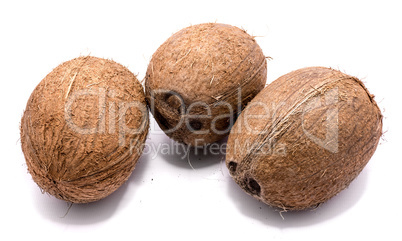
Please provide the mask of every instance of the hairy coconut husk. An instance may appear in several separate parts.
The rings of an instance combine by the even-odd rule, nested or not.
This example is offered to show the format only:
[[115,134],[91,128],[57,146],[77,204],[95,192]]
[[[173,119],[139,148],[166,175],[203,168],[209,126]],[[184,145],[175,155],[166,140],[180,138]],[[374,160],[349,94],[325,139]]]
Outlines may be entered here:
[[77,58],[59,65],[40,82],[29,98],[21,123],[21,142],[29,172],[34,180],[39,186],[44,191],[60,199],[75,203],[85,203],[94,201],[104,198],[113,192],[126,181],[132,172],[138,159],[142,152],[144,143],[148,132],[149,120],[143,88],[137,79],[128,69],[113,61],[89,56]]
[[194,146],[200,146],[214,142],[228,135],[229,131],[241,109],[265,86],[267,73],[266,58],[254,38],[239,28],[224,24],[210,23],[191,26],[183,29],[173,35],[160,46],[153,56],[148,67],[145,79],[145,87],[146,97],[151,110],[158,124],[168,136],[179,142]]
[[311,67],[294,71],[279,78],[273,82],[263,90],[252,100],[241,114],[233,127],[229,136],[226,162],[234,181],[248,193],[267,204],[286,210],[299,210],[315,206],[326,201],[347,187],[363,169],[375,151],[382,133],[382,115],[373,97],[359,79],[330,68],[318,67]]

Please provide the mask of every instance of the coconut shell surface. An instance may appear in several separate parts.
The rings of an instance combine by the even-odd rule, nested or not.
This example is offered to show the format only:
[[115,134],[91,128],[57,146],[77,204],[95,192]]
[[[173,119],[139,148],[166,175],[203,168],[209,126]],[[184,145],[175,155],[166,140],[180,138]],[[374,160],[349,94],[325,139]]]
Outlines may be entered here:
[[145,79],[145,85],[146,97],[151,110],[158,124],[168,136],[179,142],[194,146],[202,146],[216,141],[227,136],[238,112],[263,88],[266,82],[267,69],[266,58],[254,38],[239,28],[225,24],[213,23],[207,23],[187,27],[174,34],[161,45],[153,55],[148,67]]
[[252,100],[241,114],[233,127],[229,136],[226,163],[231,175],[238,185],[251,195],[267,204],[285,210],[299,210],[316,206],[326,201],[347,187],[355,179],[365,166],[375,151],[382,133],[382,115],[373,97],[368,91],[360,80],[333,69],[321,67],[311,67],[294,71],[283,76],[274,81],[263,90]]
[[126,181],[132,172],[138,159],[142,152],[149,126],[148,115],[145,98],[142,86],[133,74],[126,68],[113,61],[89,56],[77,58],[59,65],[41,81],[30,96],[22,119],[20,128],[22,149],[24,154],[29,172],[34,180],[42,190],[60,199],[75,203],[85,203],[94,201],[104,198],[113,192]]

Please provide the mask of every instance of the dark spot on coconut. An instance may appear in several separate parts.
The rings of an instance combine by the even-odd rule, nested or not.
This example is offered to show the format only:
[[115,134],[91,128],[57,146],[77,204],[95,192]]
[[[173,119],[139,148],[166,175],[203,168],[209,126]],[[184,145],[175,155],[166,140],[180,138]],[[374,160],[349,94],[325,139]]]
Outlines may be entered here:
[[247,186],[246,187],[249,192],[254,195],[258,195],[259,197],[261,190],[261,188],[257,181],[252,178],[248,178],[246,182],[247,182]]
[[238,164],[236,162],[232,161],[231,160],[228,164],[228,168],[230,172],[232,175],[236,172],[237,166]]
[[191,130],[198,131],[202,129],[202,124],[199,120],[193,119],[194,120],[190,120],[189,124],[191,128]]

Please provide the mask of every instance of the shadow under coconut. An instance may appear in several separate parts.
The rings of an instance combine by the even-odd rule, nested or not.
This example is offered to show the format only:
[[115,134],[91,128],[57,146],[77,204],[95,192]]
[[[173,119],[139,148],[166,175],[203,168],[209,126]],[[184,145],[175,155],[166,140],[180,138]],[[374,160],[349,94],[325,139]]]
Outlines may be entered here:
[[122,185],[119,189],[107,197],[101,200],[95,202],[83,204],[73,204],[56,198],[50,195],[38,192],[40,196],[35,197],[36,205],[39,213],[46,218],[55,222],[79,225],[91,224],[101,222],[108,219],[114,214],[118,207],[118,204],[127,188],[127,185]]
[[180,168],[189,169],[200,169],[212,166],[218,164],[225,158],[226,152],[226,147],[227,137],[226,137],[219,141],[208,145],[204,147],[192,147],[176,142],[165,135],[160,138],[161,143],[168,145],[171,151],[162,151],[162,147],[157,154],[164,160],[170,164]]
[[48,194],[42,194],[38,189],[34,189],[35,193],[34,199],[39,213],[46,218],[55,222],[78,225],[84,225],[102,222],[112,217],[115,212],[120,208],[125,195],[132,192],[128,191],[134,182],[134,186],[142,180],[147,164],[149,156],[147,155],[142,155],[138,161],[136,167],[128,180],[112,194],[101,200],[94,202],[83,204],[72,204],[62,200],[60,200]]
[[294,211],[282,212],[246,194],[234,181],[228,182],[228,192],[234,202],[242,214],[255,219],[267,225],[279,227],[277,228],[302,227],[309,226],[329,220],[341,214],[354,206],[362,196],[364,192],[368,178],[368,171],[363,170],[357,178],[350,184],[348,188],[344,190],[337,195],[315,209],[300,211]]

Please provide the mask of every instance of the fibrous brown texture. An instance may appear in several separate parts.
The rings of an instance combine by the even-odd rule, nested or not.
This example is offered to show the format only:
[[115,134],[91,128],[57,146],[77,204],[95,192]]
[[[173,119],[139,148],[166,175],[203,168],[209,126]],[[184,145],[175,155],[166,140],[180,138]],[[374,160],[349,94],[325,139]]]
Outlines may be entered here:
[[173,35],[160,46],[153,56],[148,67],[145,79],[145,85],[146,97],[151,110],[157,122],[167,135],[177,141],[194,146],[200,146],[217,141],[228,134],[237,114],[265,85],[267,72],[266,59],[254,38],[239,28],[224,24],[209,23],[191,26],[183,29]]
[[333,69],[321,67],[311,67],[294,71],[279,78],[264,89],[252,100],[241,114],[233,127],[229,136],[226,163],[234,180],[248,193],[258,199],[270,205],[286,210],[299,210],[315,206],[326,201],[347,187],[354,178],[360,173],[375,151],[382,133],[382,115],[373,97],[368,91],[360,80]]
[[149,126],[148,115],[143,88],[137,79],[128,69],[113,61],[94,57],[87,56],[74,59],[58,66],[41,81],[29,98],[21,123],[21,142],[29,173],[42,190],[60,199],[75,203],[85,203],[94,201],[104,198],[113,192],[126,181],[134,169],[136,163],[142,152]]

